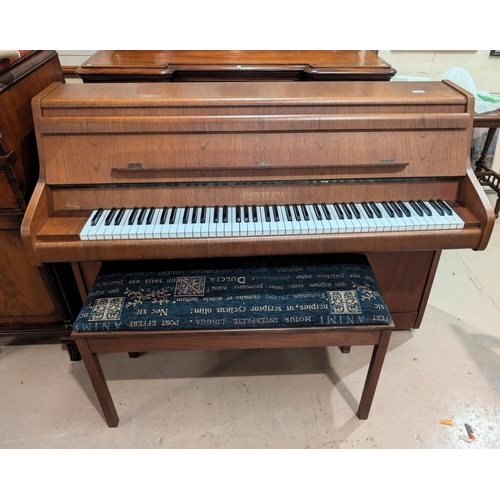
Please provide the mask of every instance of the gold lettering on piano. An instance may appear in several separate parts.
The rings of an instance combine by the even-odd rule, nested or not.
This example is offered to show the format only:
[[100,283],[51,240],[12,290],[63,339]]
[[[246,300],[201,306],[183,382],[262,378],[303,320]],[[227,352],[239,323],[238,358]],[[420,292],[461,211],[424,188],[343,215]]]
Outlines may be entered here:
[[283,191],[243,191],[243,199],[246,201],[255,201],[259,200],[268,201],[277,201],[283,199]]

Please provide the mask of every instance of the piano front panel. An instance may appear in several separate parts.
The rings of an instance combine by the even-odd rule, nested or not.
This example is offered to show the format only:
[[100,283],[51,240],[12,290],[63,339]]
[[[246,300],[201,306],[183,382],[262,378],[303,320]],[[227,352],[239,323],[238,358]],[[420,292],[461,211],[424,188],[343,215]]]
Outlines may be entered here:
[[466,130],[410,131],[389,131],[358,132],[314,132],[266,133],[130,135],[122,134],[45,136],[44,147],[53,153],[46,160],[46,181],[49,185],[114,184],[149,182],[277,180],[322,179],[353,179],[390,177],[397,178],[453,176],[463,175],[464,148],[456,148],[455,144],[466,144]]

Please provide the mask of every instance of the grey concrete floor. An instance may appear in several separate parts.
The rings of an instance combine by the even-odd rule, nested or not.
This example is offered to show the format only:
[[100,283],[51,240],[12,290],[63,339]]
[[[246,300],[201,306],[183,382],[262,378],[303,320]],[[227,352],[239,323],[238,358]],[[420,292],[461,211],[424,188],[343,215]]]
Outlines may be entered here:
[[[53,449],[219,448],[408,449],[500,449],[500,218],[485,252],[466,250],[448,250],[443,253],[422,326],[418,330],[397,332],[393,334],[369,418],[362,422],[355,416],[372,348],[353,347],[349,356],[334,348],[147,353],[134,360],[123,354],[105,354],[99,356],[120,418],[119,426],[113,430],[107,427],[83,363],[71,361],[59,342],[47,341],[26,345],[14,339],[0,339],[0,449]],[[462,441],[466,422],[474,428],[476,439],[473,443]],[[440,419],[452,419],[453,426],[440,424]]]

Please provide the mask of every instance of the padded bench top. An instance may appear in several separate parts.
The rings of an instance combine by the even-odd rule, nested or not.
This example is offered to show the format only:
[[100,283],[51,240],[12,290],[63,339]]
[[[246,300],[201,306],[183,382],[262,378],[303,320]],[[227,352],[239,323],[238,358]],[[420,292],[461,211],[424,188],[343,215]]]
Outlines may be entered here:
[[385,304],[367,259],[364,255],[342,255],[231,259],[214,259],[152,262],[142,266],[136,262],[103,266],[73,327],[75,332],[102,331],[205,330],[350,326],[391,324],[392,318]]

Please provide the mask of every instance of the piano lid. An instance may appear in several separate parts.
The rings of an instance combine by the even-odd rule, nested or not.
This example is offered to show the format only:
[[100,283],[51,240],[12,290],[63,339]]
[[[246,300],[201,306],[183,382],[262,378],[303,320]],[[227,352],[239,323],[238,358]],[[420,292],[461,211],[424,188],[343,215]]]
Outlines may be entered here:
[[258,106],[274,107],[278,106],[319,105],[354,106],[373,105],[410,105],[414,106],[429,105],[459,105],[463,106],[467,104],[467,93],[442,82],[355,82],[266,82],[201,82],[164,84],[163,83],[102,83],[91,85],[60,85],[44,96],[42,104],[42,108],[100,108],[133,107],[149,108],[153,107]]

